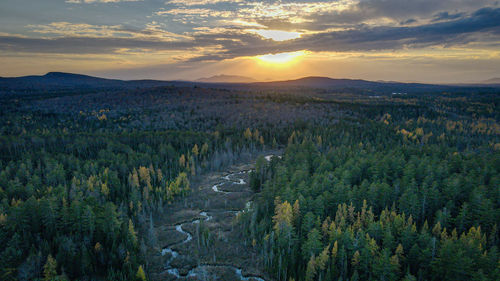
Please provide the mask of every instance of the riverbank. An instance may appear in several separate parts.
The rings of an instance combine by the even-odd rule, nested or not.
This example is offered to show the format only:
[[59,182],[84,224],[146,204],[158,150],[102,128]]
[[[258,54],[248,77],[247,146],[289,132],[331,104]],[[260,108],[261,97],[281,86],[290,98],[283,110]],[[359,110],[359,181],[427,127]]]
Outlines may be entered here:
[[[254,194],[248,185],[249,172],[253,169],[256,158],[250,161],[236,164],[223,171],[207,173],[192,185],[192,191],[189,195],[166,207],[154,226],[158,242],[156,246],[148,249],[150,278],[154,280],[242,280],[258,281],[271,280],[262,270],[262,263],[257,252],[250,245],[246,245],[239,229],[235,226],[237,213],[247,208],[251,208],[251,201]],[[265,156],[278,153],[273,151],[263,154]]]

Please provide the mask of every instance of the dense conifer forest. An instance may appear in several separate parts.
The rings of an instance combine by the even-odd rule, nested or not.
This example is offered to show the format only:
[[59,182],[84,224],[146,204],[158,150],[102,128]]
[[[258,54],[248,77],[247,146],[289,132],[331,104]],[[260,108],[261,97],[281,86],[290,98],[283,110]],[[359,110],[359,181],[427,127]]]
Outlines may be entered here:
[[210,171],[219,171],[238,161],[244,155],[255,155],[270,150],[284,152],[269,159],[259,156],[249,177],[249,185],[255,193],[251,206],[236,215],[233,226],[243,243],[258,253],[261,270],[270,280],[500,280],[500,127],[499,94],[491,93],[379,94],[319,89],[273,90],[214,88],[203,85],[93,91],[64,90],[49,93],[0,95],[0,261],[0,280],[152,280],[151,250],[159,243],[155,223],[168,216],[165,208],[193,192],[193,183]]

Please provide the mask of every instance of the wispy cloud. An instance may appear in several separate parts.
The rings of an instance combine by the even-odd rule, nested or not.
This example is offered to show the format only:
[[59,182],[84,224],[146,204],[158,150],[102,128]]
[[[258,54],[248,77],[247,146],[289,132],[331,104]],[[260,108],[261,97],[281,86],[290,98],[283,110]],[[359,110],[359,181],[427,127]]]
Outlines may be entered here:
[[220,3],[236,3],[245,2],[242,0],[171,0],[164,2],[167,4],[174,4],[186,6],[199,6],[215,4]]
[[54,22],[49,24],[30,25],[26,26],[34,32],[53,37],[77,37],[100,38],[144,38],[168,40],[169,41],[181,39],[188,39],[189,37],[182,35],[173,33],[162,29],[162,25],[155,21],[146,24],[145,28],[138,30],[124,27],[123,25],[95,25],[84,23]]
[[488,42],[496,44],[500,41],[500,8],[484,8],[457,19],[412,26],[374,26],[363,25],[353,28],[305,34],[292,40],[277,42],[256,34],[255,30],[224,28],[195,28],[191,33],[175,34],[162,30],[158,23],[152,23],[142,30],[131,30],[120,25],[106,26],[61,22],[42,25],[30,26],[34,31],[44,35],[52,35],[52,37],[26,38],[15,36],[0,36],[0,50],[48,53],[58,52],[67,53],[112,53],[116,50],[126,48],[139,48],[153,50],[177,50],[188,49],[197,50],[210,49],[210,54],[201,54],[193,60],[220,60],[244,56],[253,56],[271,53],[290,52],[305,50],[319,52],[327,51],[344,52],[352,51],[395,50],[409,48],[420,48],[430,46],[455,46]]

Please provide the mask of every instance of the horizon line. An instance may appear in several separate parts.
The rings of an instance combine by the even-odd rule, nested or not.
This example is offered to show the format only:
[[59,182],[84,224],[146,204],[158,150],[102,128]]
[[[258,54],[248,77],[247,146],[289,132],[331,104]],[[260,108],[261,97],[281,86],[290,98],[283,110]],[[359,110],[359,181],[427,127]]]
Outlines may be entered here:
[[[104,75],[102,76],[97,75],[71,72],[57,71],[50,71],[43,74],[32,74],[17,76],[0,76],[0,79],[15,79],[31,77],[44,77],[51,74],[59,74],[84,76],[101,79],[112,80],[117,80],[126,82],[129,81],[137,81],[146,80],[164,82],[187,82],[192,83],[215,84],[243,84],[266,83],[287,82],[313,78],[317,78],[335,80],[342,80],[363,81],[381,83],[421,84],[436,85],[499,85],[500,81],[496,82],[495,80],[500,80],[500,77],[495,77],[483,80],[484,81],[466,82],[429,82],[409,80],[404,81],[390,80],[373,80],[361,78],[341,78],[326,76],[314,75],[272,80],[271,79],[267,80],[256,79],[252,77],[241,75],[231,75],[223,73],[212,75],[214,76],[196,78],[192,80],[188,79],[164,79],[144,78],[128,79],[116,78]],[[217,78],[222,76],[231,77],[237,77],[254,80],[251,82],[221,82],[199,81],[197,80]],[[495,82],[487,82],[489,81],[493,81]]]

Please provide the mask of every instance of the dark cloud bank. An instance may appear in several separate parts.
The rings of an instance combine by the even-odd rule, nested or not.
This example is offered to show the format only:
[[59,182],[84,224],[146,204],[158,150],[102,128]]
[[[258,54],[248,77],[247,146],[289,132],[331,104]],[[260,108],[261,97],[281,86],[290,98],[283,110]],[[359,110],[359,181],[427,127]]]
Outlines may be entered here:
[[[219,60],[237,57],[303,50],[316,51],[351,51],[394,50],[404,48],[415,48],[438,45],[446,46],[461,45],[473,42],[482,43],[496,42],[500,41],[500,8],[486,7],[468,14],[460,13],[443,12],[435,14],[433,19],[426,24],[405,26],[381,26],[353,25],[349,29],[342,31],[322,32],[308,35],[304,35],[300,38],[281,42],[277,42],[237,30],[220,33],[194,35],[192,40],[172,41],[163,41],[152,38],[94,38],[84,37],[32,38],[9,36],[0,36],[0,50],[13,52],[36,53],[91,54],[104,54],[113,53],[120,49],[145,49],[154,51],[185,50],[207,47],[220,46],[220,51],[192,59],[197,61],[210,60]],[[406,19],[407,24],[415,24],[416,20]]]

